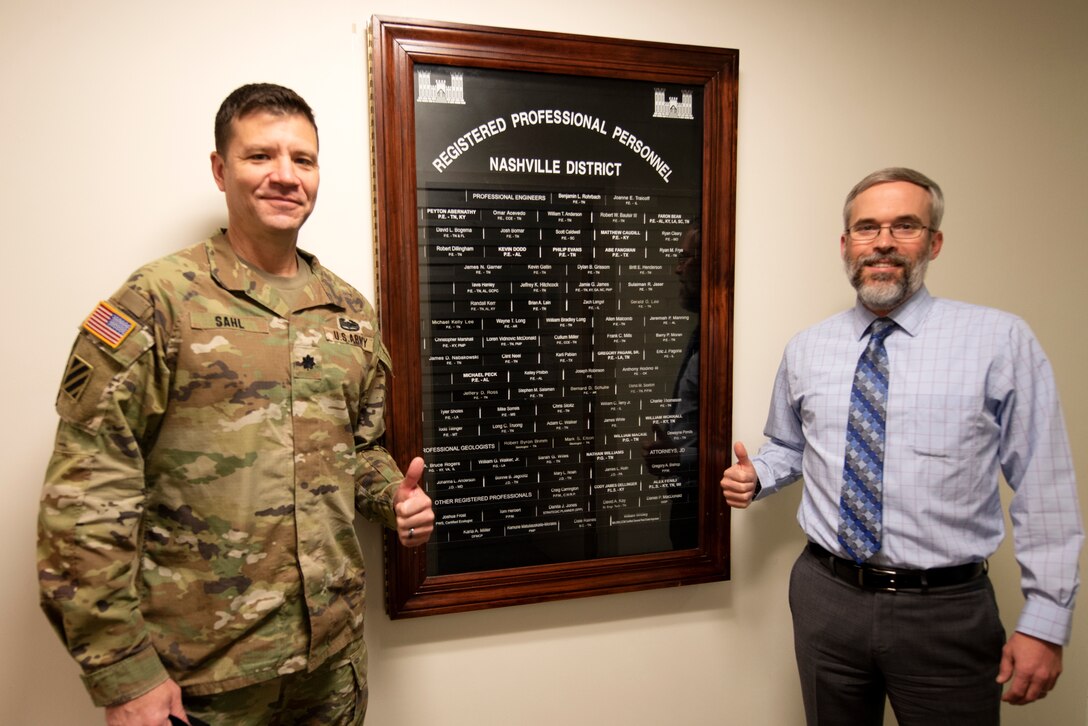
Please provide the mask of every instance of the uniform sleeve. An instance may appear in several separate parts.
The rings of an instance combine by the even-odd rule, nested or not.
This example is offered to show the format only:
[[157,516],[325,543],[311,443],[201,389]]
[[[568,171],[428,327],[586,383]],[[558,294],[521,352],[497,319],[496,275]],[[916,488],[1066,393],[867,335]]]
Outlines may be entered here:
[[368,519],[380,522],[390,528],[395,527],[395,514],[393,510],[393,494],[404,477],[391,455],[379,443],[385,431],[384,415],[386,404],[386,381],[391,372],[391,360],[379,337],[375,336],[376,363],[365,386],[363,405],[355,435],[355,445],[360,468],[356,476],[356,508]]
[[113,326],[99,340],[86,324],[75,342],[57,398],[59,425],[43,488],[38,521],[38,566],[41,606],[67,648],[83,670],[83,680],[96,706],[118,704],[139,696],[168,678],[152,646],[140,612],[137,588],[138,546],[145,491],[142,445],[165,406],[165,381],[149,318],[150,304],[133,290],[126,288],[94,313],[120,316],[108,322]]
[[1069,641],[1075,597],[1079,587],[1078,559],[1084,536],[1071,453],[1051,367],[1036,339],[1024,323],[1020,322],[1013,331],[1009,344],[1006,365],[995,367],[992,378],[1000,396],[1001,445],[1000,450],[1001,467],[1007,482],[1015,492],[1010,507],[1016,554],[1022,572],[1021,583],[1026,602],[1017,625],[1018,631],[1061,645]]
[[761,488],[756,498],[765,498],[801,477],[804,439],[800,416],[792,399],[790,388],[787,358],[784,354],[775,380],[767,422],[764,431],[769,440],[752,459]]

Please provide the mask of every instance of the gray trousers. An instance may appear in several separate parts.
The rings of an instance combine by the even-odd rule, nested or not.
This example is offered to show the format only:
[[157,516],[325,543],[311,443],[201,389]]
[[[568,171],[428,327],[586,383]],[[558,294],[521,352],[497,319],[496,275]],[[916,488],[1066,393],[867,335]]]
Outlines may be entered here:
[[840,580],[806,549],[795,563],[791,575],[789,595],[794,627],[795,650],[808,726],[881,726],[886,695],[901,726],[992,726],[999,723],[1001,687],[995,682],[1005,637],[989,577],[983,576],[965,584],[939,588],[885,592],[864,590]]

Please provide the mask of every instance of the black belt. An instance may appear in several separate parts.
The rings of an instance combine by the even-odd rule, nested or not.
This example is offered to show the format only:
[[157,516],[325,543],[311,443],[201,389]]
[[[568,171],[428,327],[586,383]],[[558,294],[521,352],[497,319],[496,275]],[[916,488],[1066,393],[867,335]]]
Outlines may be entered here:
[[807,549],[839,579],[858,587],[869,590],[890,591],[905,589],[928,589],[956,585],[971,581],[986,573],[988,568],[986,561],[963,564],[956,566],[919,570],[887,568],[873,565],[859,565],[850,560],[835,556],[816,543],[809,541]]

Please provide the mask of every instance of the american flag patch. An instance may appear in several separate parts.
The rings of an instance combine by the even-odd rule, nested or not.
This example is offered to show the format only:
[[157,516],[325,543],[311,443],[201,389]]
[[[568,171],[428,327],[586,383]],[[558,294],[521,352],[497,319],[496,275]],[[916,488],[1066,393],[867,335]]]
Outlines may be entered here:
[[117,348],[136,326],[135,321],[103,300],[85,321],[82,327],[112,348]]

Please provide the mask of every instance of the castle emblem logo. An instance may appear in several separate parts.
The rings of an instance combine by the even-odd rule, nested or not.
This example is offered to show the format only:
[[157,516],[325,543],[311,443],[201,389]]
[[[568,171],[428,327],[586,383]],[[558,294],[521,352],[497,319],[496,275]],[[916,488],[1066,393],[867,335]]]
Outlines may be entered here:
[[455,71],[448,76],[436,76],[429,70],[422,69],[416,71],[417,102],[426,103],[465,104],[463,78],[463,73]]
[[682,90],[680,96],[667,96],[665,88],[657,88],[654,92],[654,118],[669,118],[693,120],[693,92],[689,90]]

